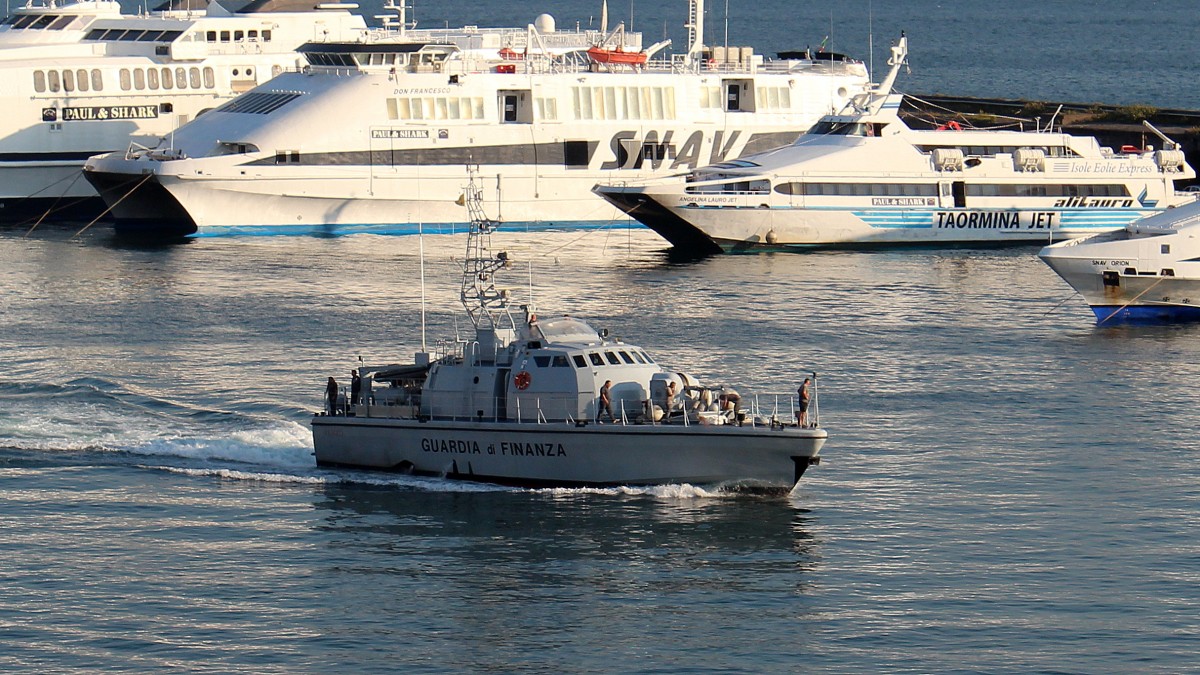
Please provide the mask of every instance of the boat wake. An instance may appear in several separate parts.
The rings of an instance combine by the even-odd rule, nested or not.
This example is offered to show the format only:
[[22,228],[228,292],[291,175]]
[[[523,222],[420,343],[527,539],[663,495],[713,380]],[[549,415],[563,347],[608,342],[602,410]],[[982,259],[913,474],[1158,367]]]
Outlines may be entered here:
[[523,489],[437,478],[317,467],[314,461],[311,432],[306,424],[282,417],[203,409],[136,392],[108,380],[83,377],[63,384],[36,384],[0,381],[0,447],[14,451],[26,461],[32,458],[69,462],[108,463],[187,476],[280,485],[355,486],[433,492],[526,492],[557,497],[585,496],[642,497],[668,500],[726,498],[737,494],[724,489],[683,484],[639,487]]

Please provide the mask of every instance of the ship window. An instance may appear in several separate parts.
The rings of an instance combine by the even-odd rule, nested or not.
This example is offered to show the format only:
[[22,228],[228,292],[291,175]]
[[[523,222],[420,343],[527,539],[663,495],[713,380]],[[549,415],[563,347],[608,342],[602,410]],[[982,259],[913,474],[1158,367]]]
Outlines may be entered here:
[[641,354],[645,359],[647,363],[654,363],[653,359],[645,352],[641,350]]
[[34,87],[36,92],[41,93],[45,92],[47,87],[46,82],[46,77],[44,71],[34,71],[33,75],[34,81]]
[[147,84],[149,89],[156,90],[159,88],[159,75],[158,70],[154,68],[150,68],[147,72]]
[[210,89],[215,87],[215,81],[214,70],[210,67],[205,67],[203,70],[203,86]]
[[88,72],[83,69],[76,70],[76,85],[78,90],[86,92],[89,88],[89,83]]
[[541,368],[549,367],[550,363],[550,356],[540,356],[534,356],[534,360],[536,365]]
[[60,17],[48,26],[48,29],[53,30],[62,30],[77,17],[74,16],[66,15]]
[[91,72],[91,87],[93,91],[103,91],[103,80],[101,71],[98,69],[93,69]]
[[236,98],[217,109],[222,112],[239,113],[268,114],[278,109],[289,102],[297,98],[301,95],[294,93],[258,92],[251,92]]
[[1138,273],[1136,269],[1137,268],[1127,267],[1122,271],[1125,276],[1137,276]]
[[590,153],[589,141],[575,140],[577,141],[563,141],[564,161],[564,165],[568,167],[578,167],[585,168],[589,165]]
[[220,42],[230,42],[230,31],[220,31]]
[[191,67],[189,70],[189,81],[191,88],[198,89],[201,87],[201,78],[200,69],[196,67]]
[[167,67],[161,68],[161,79],[163,88],[169,90],[174,88],[172,73],[171,69]]
[[47,26],[57,18],[53,15],[43,15],[30,27],[33,29],[41,29]]
[[1160,253],[1163,254],[1169,254],[1170,252],[1170,245],[1168,244],[1164,244],[1160,245]]
[[624,363],[633,364],[634,361],[627,352],[623,351],[618,351],[620,357],[626,362]]
[[552,367],[570,367],[566,356],[559,354],[557,355],[553,355],[552,360]]
[[272,37],[272,31],[269,29],[264,29],[262,32],[262,37],[263,41],[271,41]]
[[603,366],[604,362],[601,356],[597,353],[592,352],[588,354],[588,355],[593,366]]
[[186,70],[182,67],[175,68],[175,77],[176,87],[179,89],[187,89],[187,83]]
[[613,365],[619,365],[620,363],[619,359],[613,352],[609,351],[604,353],[609,363]]
[[583,368],[587,366],[586,361],[582,355],[576,354],[571,356],[577,368]]
[[634,351],[630,353],[634,359],[639,363],[647,363],[638,352]]
[[[58,92],[60,89],[60,76],[58,71],[51,70],[47,72],[48,80],[48,87],[50,92]],[[128,71],[123,71],[127,77]]]
[[1160,275],[1164,277],[1170,276],[1171,277],[1175,276],[1174,270],[1171,268],[1166,268],[1161,270]]
[[238,31],[233,32],[233,38],[235,42],[240,42],[244,40],[244,31]]
[[247,32],[247,38],[253,41],[256,41],[258,37],[258,30],[251,30]]
[[217,31],[207,31],[205,35],[205,40],[208,42],[217,42]]
[[145,75],[144,71],[139,68],[132,71],[133,76],[134,88],[138,90],[143,90],[146,88]]
[[535,99],[537,108],[537,114],[540,119],[548,121],[554,121],[558,119],[557,110],[557,100],[552,97],[539,97]]

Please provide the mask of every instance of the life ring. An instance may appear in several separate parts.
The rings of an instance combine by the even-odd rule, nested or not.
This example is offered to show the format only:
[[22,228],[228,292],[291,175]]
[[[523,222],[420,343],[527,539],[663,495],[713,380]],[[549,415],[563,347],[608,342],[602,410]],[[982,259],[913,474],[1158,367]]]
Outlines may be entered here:
[[523,391],[529,387],[532,381],[531,374],[527,371],[519,371],[514,377],[513,381],[516,388]]

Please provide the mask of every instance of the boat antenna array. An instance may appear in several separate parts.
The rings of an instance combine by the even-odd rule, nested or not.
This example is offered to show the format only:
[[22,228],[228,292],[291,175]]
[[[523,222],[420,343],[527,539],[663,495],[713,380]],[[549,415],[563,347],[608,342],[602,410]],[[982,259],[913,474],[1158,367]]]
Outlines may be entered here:
[[499,226],[498,222],[487,217],[482,207],[482,189],[476,181],[479,166],[468,166],[469,179],[462,201],[467,208],[470,219],[460,296],[461,301],[475,328],[515,329],[515,323],[509,308],[509,290],[495,287],[495,275],[497,271],[510,268],[512,264],[507,251],[492,252],[490,240],[492,234]]

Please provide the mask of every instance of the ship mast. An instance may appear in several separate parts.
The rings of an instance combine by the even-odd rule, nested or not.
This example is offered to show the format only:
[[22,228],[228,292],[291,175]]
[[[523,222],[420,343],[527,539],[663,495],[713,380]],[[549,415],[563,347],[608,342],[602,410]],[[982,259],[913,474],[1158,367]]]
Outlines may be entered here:
[[460,296],[461,301],[477,331],[481,329],[515,329],[515,323],[509,308],[509,290],[495,288],[495,275],[497,271],[512,267],[507,251],[492,252],[490,238],[500,223],[487,217],[482,208],[482,191],[474,178],[479,167],[470,167],[470,179],[465,190],[464,199],[470,218],[470,223],[463,266],[463,275]]

